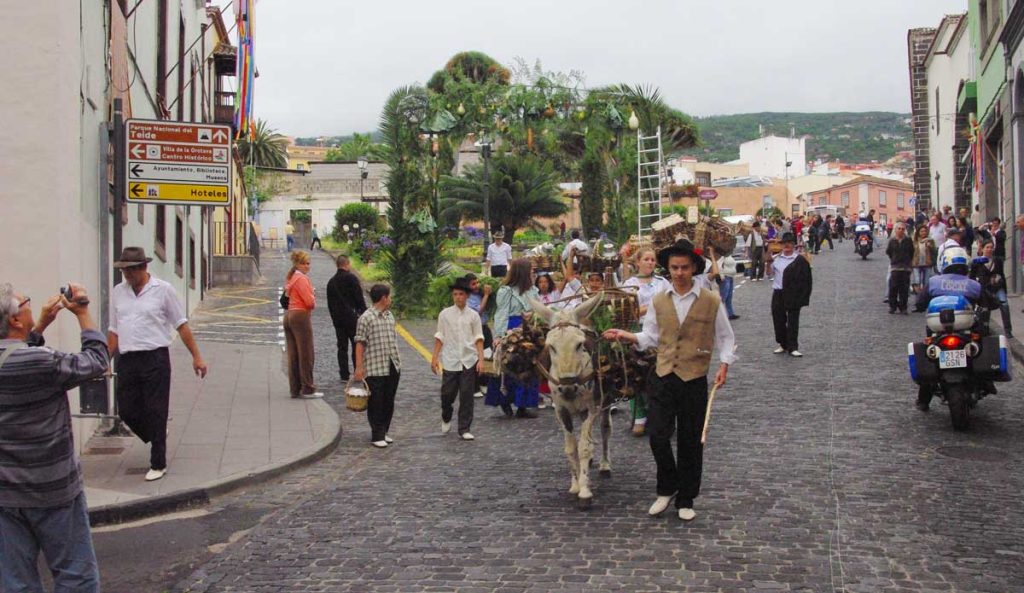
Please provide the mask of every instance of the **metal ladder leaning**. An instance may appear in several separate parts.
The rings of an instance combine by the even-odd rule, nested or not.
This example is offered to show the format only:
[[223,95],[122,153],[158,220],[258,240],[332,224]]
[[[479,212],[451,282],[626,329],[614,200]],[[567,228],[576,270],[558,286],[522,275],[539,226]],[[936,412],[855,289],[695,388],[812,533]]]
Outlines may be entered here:
[[642,130],[637,130],[637,160],[638,176],[637,180],[638,196],[638,236],[650,235],[651,225],[663,217],[663,192],[662,175],[663,153],[660,129],[659,125],[654,136],[644,136]]

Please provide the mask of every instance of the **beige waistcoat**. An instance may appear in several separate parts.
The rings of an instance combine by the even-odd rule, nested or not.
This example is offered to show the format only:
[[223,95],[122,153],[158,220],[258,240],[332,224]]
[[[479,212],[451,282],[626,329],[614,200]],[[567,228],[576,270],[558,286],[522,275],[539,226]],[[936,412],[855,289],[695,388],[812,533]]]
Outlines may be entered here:
[[671,293],[667,291],[657,294],[652,302],[660,332],[656,372],[660,378],[674,372],[681,380],[688,381],[707,375],[709,369],[715,338],[715,322],[720,304],[720,296],[706,289],[701,289],[697,298],[693,303],[685,319],[680,323],[672,299]]

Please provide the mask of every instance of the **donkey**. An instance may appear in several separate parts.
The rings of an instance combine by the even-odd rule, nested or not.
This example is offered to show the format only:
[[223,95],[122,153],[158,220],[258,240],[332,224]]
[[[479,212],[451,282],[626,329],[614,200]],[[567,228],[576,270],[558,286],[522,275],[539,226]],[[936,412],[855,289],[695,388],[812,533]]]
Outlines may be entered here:
[[[602,477],[610,477],[609,442],[611,430],[610,396],[605,396],[605,402],[597,391],[596,370],[596,335],[588,319],[603,298],[599,295],[589,299],[575,309],[566,311],[553,310],[537,300],[530,299],[531,309],[549,325],[544,350],[538,360],[539,371],[549,381],[557,420],[564,433],[565,451],[569,461],[571,476],[570,494],[578,495],[578,503],[581,509],[590,508],[593,496],[589,482],[589,465],[593,456],[592,425],[599,417],[601,422],[602,448],[599,472]],[[580,435],[578,439],[574,433],[573,417],[581,419]]]

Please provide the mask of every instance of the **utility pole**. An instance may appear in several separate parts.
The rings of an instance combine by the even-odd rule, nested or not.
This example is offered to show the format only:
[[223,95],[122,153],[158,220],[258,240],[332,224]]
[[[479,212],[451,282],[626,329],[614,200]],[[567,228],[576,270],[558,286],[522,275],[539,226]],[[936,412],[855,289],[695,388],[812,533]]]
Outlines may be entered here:
[[490,232],[491,226],[489,208],[489,188],[490,184],[489,169],[489,161],[491,154],[491,144],[485,141],[481,146],[481,155],[483,159],[485,183],[484,184],[484,214],[485,230],[483,235],[484,249],[484,259],[486,262],[488,244],[490,239]]
[[[114,210],[112,234],[113,250],[113,259],[119,258],[122,250],[122,238],[123,234],[122,221],[122,211],[125,198],[126,181],[125,127],[123,117],[123,107],[121,98],[115,98],[113,102],[113,151],[114,191],[113,202]],[[112,285],[117,285],[123,279],[119,269],[113,268]]]

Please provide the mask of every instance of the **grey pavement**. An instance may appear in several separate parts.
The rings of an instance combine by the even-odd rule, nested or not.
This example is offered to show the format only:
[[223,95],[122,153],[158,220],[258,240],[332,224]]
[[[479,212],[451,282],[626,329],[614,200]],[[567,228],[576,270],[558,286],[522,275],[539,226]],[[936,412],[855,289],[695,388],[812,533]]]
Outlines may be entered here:
[[[628,436],[625,419],[616,419],[612,456],[613,478],[596,482],[594,508],[581,513],[572,502],[561,437],[549,409],[533,420],[509,420],[477,401],[472,443],[439,432],[438,380],[412,349],[402,343],[403,371],[392,434],[397,442],[384,451],[371,448],[364,415],[341,411],[345,434],[333,455],[277,480],[217,498],[213,506],[267,508],[261,522],[204,560],[172,588],[176,591],[501,592],[739,591],[864,592],[1021,591],[1024,548],[1024,409],[1017,381],[979,403],[970,433],[955,433],[941,404],[924,414],[913,407],[916,390],[908,378],[905,345],[925,333],[922,315],[889,316],[880,298],[886,264],[877,256],[861,262],[843,245],[814,259],[815,291],[801,327],[802,360],[773,354],[768,283],[743,283],[736,296],[739,356],[715,404],[695,522],[683,524],[670,514],[652,520],[644,514],[654,495],[654,466],[646,440]],[[334,337],[321,306],[316,314],[319,382],[328,390],[328,402],[340,410],[339,384],[331,353]],[[319,288],[330,274],[329,259],[314,257],[314,280]],[[430,322],[409,325],[417,335],[428,331]]]
[[210,495],[288,468],[327,452],[339,439],[340,424],[336,412],[323,401],[291,399],[282,364],[282,350],[277,337],[280,326],[275,287],[232,288],[212,292],[190,321],[210,373],[202,380],[192,373],[191,356],[178,339],[171,347],[172,375],[168,445],[168,473],[163,479],[147,483],[143,478],[149,467],[149,446],[133,437],[94,435],[87,444],[82,458],[87,497],[94,522],[116,521],[206,501]]

